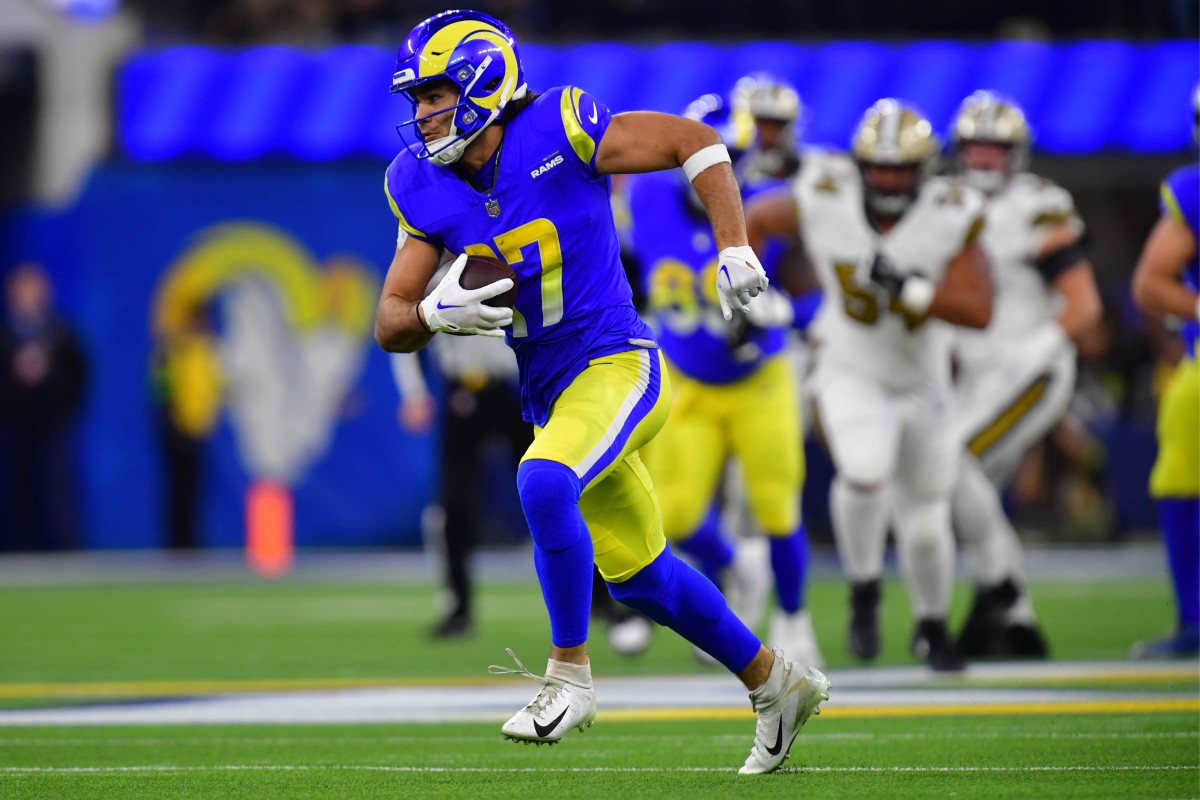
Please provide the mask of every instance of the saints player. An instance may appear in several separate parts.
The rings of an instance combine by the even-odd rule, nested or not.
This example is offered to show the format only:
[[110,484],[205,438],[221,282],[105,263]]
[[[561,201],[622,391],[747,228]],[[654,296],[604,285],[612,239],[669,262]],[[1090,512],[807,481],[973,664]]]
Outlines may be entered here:
[[918,625],[913,639],[919,654],[936,670],[961,670],[962,658],[945,628],[953,579],[954,552],[949,512],[958,448],[946,417],[951,407],[950,352],[952,324],[983,328],[990,320],[993,291],[986,261],[977,239],[983,225],[983,197],[957,180],[931,176],[940,148],[929,121],[911,105],[886,98],[869,108],[854,133],[850,159],[825,158],[812,169],[804,169],[789,191],[767,193],[750,204],[747,215],[750,240],[758,245],[769,236],[802,236],[827,297],[815,323],[818,351],[813,386],[820,426],[837,469],[830,500],[834,530],[843,567],[853,586],[849,648],[862,659],[875,658],[880,648],[877,620],[886,532],[892,519]]
[[749,147],[734,167],[745,198],[793,176],[800,169],[799,129],[804,108],[797,90],[785,80],[766,72],[751,72],[735,82],[730,97],[737,127],[751,127]]
[[[745,320],[725,321],[710,279],[718,267],[718,253],[704,209],[690,199],[688,183],[678,174],[660,172],[636,176],[629,183],[629,206],[632,218],[631,242],[644,269],[648,310],[667,364],[674,398],[667,424],[643,454],[659,497],[666,537],[710,569],[729,566],[734,557],[708,512],[727,459],[738,461],[746,484],[746,498],[756,527],[767,535],[777,603],[767,639],[801,662],[819,666],[821,659],[804,599],[809,546],[800,515],[803,464],[797,379],[785,354],[793,312],[790,299],[774,289],[754,301]],[[706,95],[684,112],[711,119],[721,111],[716,95]],[[753,626],[761,610],[746,608],[742,619]],[[745,415],[746,408],[755,408],[754,417]]]
[[[534,542],[536,570],[550,618],[552,645],[545,678],[517,668],[542,686],[534,699],[502,726],[503,735],[517,741],[555,743],[570,729],[592,723],[597,707],[586,646],[593,559],[616,597],[712,654],[747,686],[758,717],[754,746],[741,771],[760,774],[778,768],[803,723],[828,694],[825,676],[764,647],[728,608],[715,586],[674,556],[665,543],[655,494],[637,453],[661,428],[670,407],[670,385],[651,332],[636,315],[618,255],[618,241],[611,211],[609,174],[682,168],[708,211],[719,253],[714,279],[724,315],[740,314],[768,282],[746,240],[740,201],[726,150],[712,129],[681,117],[649,113],[613,114],[599,101],[574,86],[536,94],[527,87],[515,39],[504,23],[474,11],[447,11],[418,24],[400,47],[392,89],[412,102],[413,118],[399,128],[409,143],[386,170],[385,190],[403,232],[377,309],[376,338],[387,351],[414,351],[439,332],[504,336],[517,356],[524,418],[535,425],[535,439],[518,467],[518,491]],[[502,257],[517,272],[515,307],[491,308],[485,301],[513,287],[508,278],[472,291],[459,283],[469,253]],[[445,279],[422,300],[443,249],[459,254]]]
[[963,180],[987,195],[986,225],[979,239],[991,265],[996,294],[991,325],[983,331],[960,329],[957,339],[958,426],[964,450],[952,504],[953,526],[970,556],[976,588],[973,608],[958,641],[965,656],[1046,657],[1048,650],[1021,581],[1021,544],[1003,509],[999,492],[1011,479],[1026,451],[1043,438],[1064,415],[1075,388],[1076,342],[1100,322],[1101,304],[1091,264],[1079,241],[1084,228],[1068,192],[1048,180],[1027,172],[1032,134],[1020,107],[1010,98],[991,91],[977,91],[963,101],[950,131]]
[[[1196,357],[1197,340],[1200,336],[1200,258],[1197,251],[1200,238],[1200,164],[1191,164],[1170,174],[1161,186],[1162,215],[1145,244],[1133,277],[1134,299],[1140,307],[1155,317],[1170,316],[1180,320],[1185,353],[1161,398],[1158,413],[1159,452],[1150,478],[1150,490],[1157,503],[1177,605],[1177,627],[1173,634],[1161,640],[1138,644],[1132,654],[1138,658],[1195,657],[1200,650],[1200,369]],[[1200,87],[1193,94],[1194,136],[1200,143]]]

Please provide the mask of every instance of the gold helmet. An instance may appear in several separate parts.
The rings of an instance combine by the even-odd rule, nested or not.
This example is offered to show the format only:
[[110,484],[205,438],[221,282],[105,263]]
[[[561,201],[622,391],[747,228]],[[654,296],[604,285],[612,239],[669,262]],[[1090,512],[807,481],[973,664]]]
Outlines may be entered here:
[[862,171],[871,166],[892,167],[910,167],[914,169],[915,179],[912,185],[903,191],[888,191],[873,186],[863,175],[864,197],[868,210],[877,215],[895,217],[901,215],[915,199],[922,185],[933,172],[942,146],[929,120],[913,106],[892,98],[885,98],[878,101],[866,111],[853,136],[850,152]]
[[973,93],[963,101],[952,125],[951,136],[961,160],[961,148],[964,143],[977,142],[1001,145],[1008,148],[1009,153],[1006,171],[963,169],[963,173],[968,182],[987,192],[993,192],[1000,188],[1010,175],[1028,169],[1032,133],[1022,109],[1012,98],[995,91],[981,90]]

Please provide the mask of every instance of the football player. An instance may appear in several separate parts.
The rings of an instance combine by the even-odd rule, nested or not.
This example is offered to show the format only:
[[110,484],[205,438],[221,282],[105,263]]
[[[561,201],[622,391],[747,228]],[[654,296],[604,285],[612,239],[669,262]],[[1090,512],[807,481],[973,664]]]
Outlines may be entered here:
[[[713,584],[673,555],[665,542],[656,496],[638,452],[662,427],[670,407],[670,384],[650,329],[637,317],[621,264],[610,202],[610,174],[682,168],[708,212],[719,256],[714,280],[724,316],[744,313],[751,299],[767,288],[766,276],[747,243],[741,204],[727,151],[712,128],[678,116],[650,113],[612,114],[599,100],[572,86],[535,94],[527,86],[515,38],[503,23],[477,11],[446,11],[417,25],[400,47],[392,89],[412,102],[413,118],[399,127],[408,144],[386,170],[385,189],[403,234],[386,278],[376,317],[376,338],[387,351],[416,351],[438,333],[504,336],[517,356],[524,418],[535,426],[535,438],[518,468],[518,491],[534,543],[535,566],[550,619],[552,646],[544,678],[523,668],[495,671],[525,674],[541,685],[536,697],[502,726],[503,735],[518,742],[557,743],[569,729],[590,726],[597,709],[586,645],[593,559],[615,597],[710,653],[743,681],[758,715],[754,744],[741,772],[762,773],[778,768],[803,724],[827,695],[827,678],[766,648],[730,610]],[[459,282],[470,253],[503,258],[517,273],[514,307],[490,307],[485,301],[513,287],[510,278],[468,291]],[[444,249],[459,254],[445,279],[423,300],[423,291]]]
[[965,550],[970,554],[976,588],[973,607],[958,641],[965,656],[1045,657],[1048,649],[1022,585],[1021,544],[1003,509],[999,491],[1011,480],[1025,452],[1044,437],[1065,414],[1075,387],[1076,342],[1100,322],[1101,304],[1090,261],[1079,243],[1084,228],[1068,192],[1048,180],[1028,172],[1031,132],[1021,108],[1010,98],[991,91],[977,91],[963,101],[952,125],[951,136],[962,180],[987,196],[986,224],[979,240],[991,266],[996,291],[992,322],[985,330],[960,329],[957,339],[957,411],[963,452],[952,504],[952,521]]
[[[628,185],[632,221],[631,242],[645,273],[648,311],[668,367],[674,400],[667,424],[643,454],[660,501],[665,535],[703,566],[712,579],[735,558],[709,510],[727,460],[733,456],[739,462],[746,485],[746,498],[756,527],[767,535],[777,603],[767,638],[802,663],[819,666],[821,659],[805,602],[808,546],[800,512],[803,472],[797,379],[785,354],[793,313],[791,299],[772,288],[752,303],[745,319],[725,321],[711,279],[718,266],[718,253],[704,209],[690,200],[688,182],[679,174],[661,172],[635,176]],[[685,115],[698,113],[706,121],[720,115],[724,105],[717,95],[707,95],[691,105]],[[742,609],[743,620],[754,626],[761,609]],[[756,409],[753,418],[744,414],[747,408]]]
[[982,328],[990,321],[993,290],[986,260],[977,238],[983,227],[984,197],[960,181],[932,175],[941,148],[929,122],[918,110],[896,99],[882,99],[868,109],[854,133],[850,159],[829,157],[802,171],[790,191],[765,193],[750,204],[747,215],[750,240],[759,245],[768,236],[797,236],[801,234],[827,297],[816,320],[817,363],[812,382],[819,425],[837,470],[829,503],[841,562],[851,582],[850,650],[861,659],[875,659],[880,647],[877,618],[886,534],[891,519],[896,531],[902,569],[910,589],[917,624],[913,649],[936,670],[960,670],[964,662],[946,627],[953,577],[954,549],[950,524],[950,497],[959,448],[945,418],[952,404],[950,369],[951,324]]
[[[1200,335],[1200,259],[1197,252],[1200,233],[1200,165],[1192,164],[1172,172],[1161,186],[1162,215],[1146,241],[1133,277],[1134,299],[1140,307],[1155,317],[1170,316],[1180,320],[1185,354],[1164,391],[1159,404],[1157,428],[1159,451],[1150,480],[1150,493],[1156,499],[1177,605],[1177,629],[1165,639],[1135,645],[1133,655],[1140,658],[1195,657],[1200,650],[1200,367],[1196,359],[1197,340]],[[1193,95],[1194,137],[1200,144],[1200,86]]]
[[736,81],[730,95],[735,133],[749,141],[746,151],[734,166],[745,198],[794,176],[800,167],[800,127],[804,108],[797,90],[788,82],[767,72],[752,72]]

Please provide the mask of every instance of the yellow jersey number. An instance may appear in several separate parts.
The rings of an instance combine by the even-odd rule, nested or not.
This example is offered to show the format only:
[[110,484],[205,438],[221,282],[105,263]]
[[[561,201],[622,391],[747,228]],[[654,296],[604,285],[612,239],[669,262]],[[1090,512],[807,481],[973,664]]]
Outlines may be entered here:
[[[496,250],[486,244],[473,244],[463,249],[470,255],[482,255],[496,258],[497,250],[505,261],[513,267],[527,260],[523,249],[536,245],[541,266],[540,277],[540,297],[542,328],[548,327],[561,321],[564,310],[562,279],[562,250],[559,236],[553,222],[544,218],[539,218],[494,237]],[[513,337],[528,337],[528,327],[522,312],[514,306],[513,321]]]
[[[844,310],[848,317],[865,325],[873,325],[879,320],[880,314],[879,305],[875,293],[859,286],[855,279],[856,268],[853,264],[839,262],[834,264],[835,273],[842,290]],[[887,310],[892,313],[902,316],[909,331],[914,331],[921,326],[926,319],[926,315],[917,315],[903,307],[897,298],[892,297]]]
[[708,259],[699,275],[692,266],[680,260],[668,257],[656,261],[651,271],[648,294],[648,304],[652,312],[661,318],[670,329],[680,334],[687,334],[693,331],[701,324],[704,310],[717,305],[716,290],[716,275],[718,264],[717,258]]

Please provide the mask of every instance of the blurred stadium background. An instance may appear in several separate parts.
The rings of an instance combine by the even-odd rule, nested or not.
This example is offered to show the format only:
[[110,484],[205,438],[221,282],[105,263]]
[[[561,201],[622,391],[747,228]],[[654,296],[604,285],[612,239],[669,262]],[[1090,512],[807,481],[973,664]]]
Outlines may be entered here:
[[[378,187],[383,168],[399,146],[394,126],[406,111],[386,90],[395,43],[412,24],[441,7],[421,0],[237,0],[161,3],[136,0],[0,0],[0,105],[4,121],[0,154],[0,272],[33,260],[49,271],[60,313],[79,336],[89,369],[81,412],[55,470],[68,516],[64,534],[37,542],[0,528],[0,549],[168,547],[160,412],[164,382],[154,334],[198,325],[218,342],[219,366],[221,395],[196,413],[204,441],[196,461],[203,501],[195,539],[200,547],[238,547],[244,541],[247,492],[260,482],[292,491],[298,547],[418,547],[423,512],[433,496],[434,439],[401,431],[386,357],[367,338],[375,288],[391,256],[393,222]],[[1156,518],[1143,486],[1154,454],[1153,422],[1157,376],[1173,356],[1170,336],[1145,321],[1131,305],[1128,282],[1141,243],[1156,217],[1156,183],[1172,168],[1194,157],[1188,96],[1199,76],[1195,1],[1012,3],[982,1],[897,4],[867,0],[821,3],[612,0],[581,6],[556,0],[498,0],[482,6],[510,21],[519,36],[532,86],[578,83],[616,109],[678,110],[700,93],[723,90],[750,69],[768,69],[796,83],[808,108],[805,138],[812,143],[843,148],[862,110],[879,97],[893,94],[919,103],[943,133],[959,100],[978,86],[1005,90],[1024,104],[1035,131],[1035,169],[1070,189],[1090,230],[1089,246],[1107,306],[1105,330],[1081,353],[1082,371],[1072,417],[1029,461],[1007,499],[1030,541],[1119,543],[1153,534]],[[255,297],[231,301],[228,289],[252,272],[272,286],[294,335],[255,350]],[[320,397],[300,409],[296,374],[261,375],[253,360],[313,359],[322,346],[342,353],[342,364],[314,366]],[[827,542],[826,467],[818,449],[809,447],[812,474],[805,501],[813,536]],[[520,513],[506,495],[496,497],[483,541],[501,544],[523,541]],[[275,400],[246,403],[251,387],[277,386]],[[200,306],[205,318],[197,324],[184,309]]]

